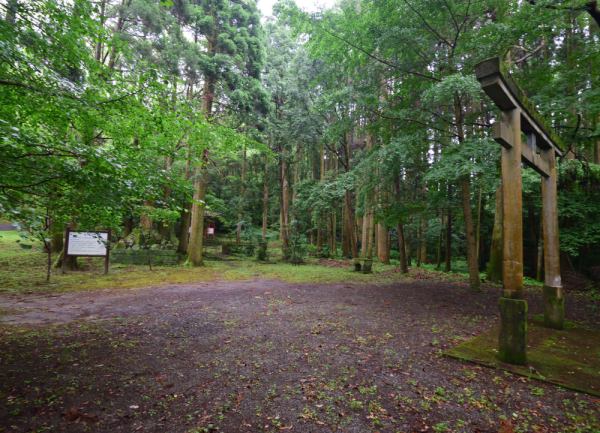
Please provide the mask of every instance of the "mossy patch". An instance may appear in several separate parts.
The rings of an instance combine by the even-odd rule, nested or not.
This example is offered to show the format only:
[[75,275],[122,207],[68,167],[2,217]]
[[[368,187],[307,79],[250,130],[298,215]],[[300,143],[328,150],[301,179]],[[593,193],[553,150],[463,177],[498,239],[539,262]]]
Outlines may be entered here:
[[[238,257],[229,257],[225,260],[219,256],[209,255],[203,267],[193,267],[184,265],[166,266],[156,263],[151,268],[147,265],[123,264],[112,263],[108,275],[103,275],[103,258],[95,258],[83,257],[79,258],[80,270],[62,274],[55,268],[49,284],[45,280],[46,255],[37,248],[22,252],[16,242],[17,236],[11,232],[3,232],[11,235],[0,239],[0,250],[8,242],[10,256],[4,259],[0,255],[0,293],[48,293],[105,289],[129,289],[171,284],[184,284],[220,280],[228,280],[232,281],[261,279],[276,279],[291,283],[338,283],[347,282],[383,284],[406,279],[408,277],[396,272],[396,266],[373,263],[373,273],[368,275],[351,273],[352,263],[348,261],[343,261],[341,267],[322,266],[317,259],[308,259],[304,265],[298,266],[283,262],[257,262],[254,258]],[[277,258],[276,251],[269,251],[269,257]]]
[[539,318],[529,322],[528,330],[527,365],[522,366],[509,364],[500,361],[498,357],[498,327],[446,351],[445,355],[491,367],[503,369],[520,375],[552,383],[570,389],[590,394],[596,396],[600,395],[600,331],[588,329],[570,324],[563,331],[542,327]]

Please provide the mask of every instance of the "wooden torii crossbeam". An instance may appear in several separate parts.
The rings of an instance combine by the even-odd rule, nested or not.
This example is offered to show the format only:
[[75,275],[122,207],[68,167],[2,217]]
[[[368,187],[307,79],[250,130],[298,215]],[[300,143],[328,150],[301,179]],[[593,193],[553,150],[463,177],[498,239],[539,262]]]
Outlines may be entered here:
[[[547,327],[562,329],[564,325],[564,299],[560,273],[557,198],[557,180],[556,157],[562,155],[560,140],[550,132],[533,106],[509,75],[499,58],[492,58],[479,63],[475,68],[475,74],[485,92],[501,110],[501,117],[493,125],[492,130],[495,141],[502,145],[501,166],[502,176],[503,226],[503,295],[500,299],[501,325],[499,340],[499,355],[502,361],[518,364],[526,364],[527,328],[527,303],[523,298],[523,242],[521,161],[538,171],[542,178],[544,267],[544,322]],[[527,138],[524,142],[522,134]]]

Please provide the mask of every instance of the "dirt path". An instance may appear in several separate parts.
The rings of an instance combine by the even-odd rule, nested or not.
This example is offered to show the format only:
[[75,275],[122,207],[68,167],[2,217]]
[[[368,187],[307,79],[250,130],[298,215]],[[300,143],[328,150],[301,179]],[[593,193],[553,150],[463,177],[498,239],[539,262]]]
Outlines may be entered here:
[[[484,293],[473,294],[461,283],[426,281],[383,286],[342,284],[314,286],[259,280],[246,282],[215,282],[121,291],[105,291],[54,295],[0,296],[0,386],[0,431],[195,432],[497,432],[503,422],[519,432],[596,432],[600,429],[598,400],[549,385],[446,358],[440,351],[493,325],[497,320],[497,289],[488,288]],[[598,327],[598,306],[574,297],[569,303],[567,314]],[[530,297],[532,315],[541,311],[539,297]]]
[[262,280],[261,281],[225,282],[198,283],[191,285],[171,285],[139,289],[109,290],[77,292],[70,292],[58,294],[26,295],[0,295],[0,309],[4,314],[0,316],[0,323],[14,325],[31,325],[67,323],[77,320],[91,320],[140,315],[156,315],[165,314],[179,303],[187,303],[190,307],[198,304],[217,299],[231,291],[238,292],[251,291],[275,285],[280,288],[283,284],[279,282]]

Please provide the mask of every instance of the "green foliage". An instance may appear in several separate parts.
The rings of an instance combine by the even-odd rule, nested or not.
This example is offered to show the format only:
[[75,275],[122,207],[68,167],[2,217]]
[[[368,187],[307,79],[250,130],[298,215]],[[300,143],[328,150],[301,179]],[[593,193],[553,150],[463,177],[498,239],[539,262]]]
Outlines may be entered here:
[[491,139],[486,137],[484,138],[475,138],[469,139],[462,143],[449,145],[442,152],[442,156],[438,162],[432,166],[425,176],[427,180],[435,182],[448,181],[455,181],[465,176],[482,176],[486,175],[492,179],[496,178],[500,152],[499,146]]
[[561,250],[574,257],[584,254],[583,260],[590,265],[600,259],[595,253],[600,245],[600,221],[597,217],[600,211],[600,166],[593,164],[588,165],[578,161],[564,161],[560,166],[559,218]]
[[268,242],[266,241],[261,240],[258,242],[257,255],[257,260],[263,262],[269,261]]
[[293,220],[290,225],[289,247],[285,254],[284,258],[290,263],[295,265],[304,263],[307,252],[307,241],[306,236],[302,233],[299,220]]
[[[69,222],[81,229],[112,228],[117,237],[125,236],[142,218],[151,219],[156,243],[186,232],[183,226],[194,192],[194,172],[200,169],[207,174],[207,193],[201,199],[209,215],[218,220],[219,230],[227,233],[243,226],[243,238],[255,246],[262,234],[263,211],[270,229],[279,229],[281,200],[290,195],[291,246],[286,255],[301,261],[308,248],[305,233],[331,234],[330,226],[335,220],[335,242],[343,238],[344,255],[351,255],[346,223],[348,209],[354,222],[370,211],[390,229],[403,222],[407,241],[413,249],[424,242],[431,260],[444,239],[448,213],[452,216],[451,252],[465,254],[465,219],[461,213],[459,181],[469,178],[474,215],[480,216],[481,254],[487,255],[498,181],[500,148],[490,137],[489,127],[499,116],[473,76],[473,66],[484,58],[500,55],[537,110],[583,160],[592,160],[600,133],[599,44],[588,13],[572,14],[560,8],[548,8],[541,2],[447,2],[442,7],[434,0],[403,2],[341,1],[336,8],[310,15],[289,0],[277,2],[274,18],[261,22],[254,2],[229,2],[204,0],[105,2],[10,1],[16,10],[3,8],[0,32],[0,213],[43,241]],[[560,170],[560,224],[563,251],[585,266],[600,262],[595,253],[600,239],[600,228],[596,225],[598,170],[593,164],[563,161]],[[539,214],[539,175],[525,170],[523,178],[524,196],[534,223]],[[319,254],[331,255],[328,238]]]
[[453,104],[456,96],[468,99],[473,103],[477,102],[480,98],[481,92],[481,87],[474,75],[463,75],[461,72],[444,77],[441,81],[426,89],[423,95],[423,101],[434,107],[438,107],[442,104]]

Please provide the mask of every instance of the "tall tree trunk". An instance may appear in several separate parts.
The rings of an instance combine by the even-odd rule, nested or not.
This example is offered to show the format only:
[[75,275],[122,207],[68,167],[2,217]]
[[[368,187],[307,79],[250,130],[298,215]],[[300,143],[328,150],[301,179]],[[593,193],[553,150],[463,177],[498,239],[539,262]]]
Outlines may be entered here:
[[354,258],[358,258],[358,253],[356,232],[355,227],[354,215],[354,211],[352,208],[352,195],[350,191],[346,191],[344,198],[344,223],[345,239],[347,243],[348,250],[347,251],[347,256]]
[[194,178],[194,193],[191,214],[191,230],[188,248],[188,262],[194,266],[203,266],[203,252],[204,220],[205,208],[204,199],[205,199],[208,176],[206,165],[208,161],[208,150],[204,151],[202,164],[196,168]]
[[[594,147],[594,151],[593,160],[595,164],[600,164],[600,136],[598,139],[597,137]],[[593,129],[595,130],[597,127],[598,123],[600,123],[600,114],[597,119],[594,119],[594,125]]]
[[438,241],[436,255],[436,270],[441,270],[442,254],[441,256],[442,249],[444,229],[444,214],[442,210],[440,213],[440,229],[438,237]]
[[[403,224],[402,217],[400,217],[397,224],[397,230],[398,244],[400,267],[400,271],[405,274],[408,273],[408,268],[406,248],[406,244],[404,232],[404,228]],[[401,199],[401,182],[400,175],[398,174],[395,181],[395,191],[396,199],[399,203]]]
[[342,203],[341,212],[341,229],[340,233],[341,239],[342,256],[346,258],[351,258],[351,250],[346,228],[347,224],[346,217],[346,206],[345,201],[346,199],[344,195],[344,199]]
[[262,217],[262,240],[266,241],[267,228],[268,224],[269,197],[268,172],[268,158],[269,157],[265,156],[264,168],[263,189],[263,201],[262,206],[263,204]]
[[417,246],[416,251],[416,265],[417,267],[421,267],[421,260],[422,254],[421,256],[422,240],[422,217],[419,217],[419,224],[417,229],[416,227],[416,232]]
[[389,232],[386,226],[382,223],[377,223],[377,254],[380,261],[385,264],[389,264],[390,258],[390,243]]
[[[173,229],[173,224],[165,221],[160,221],[160,230],[161,238],[166,240],[170,242],[172,237]],[[167,184],[164,189],[163,196],[165,204],[169,202],[171,198],[172,190],[169,184]],[[168,173],[170,171],[173,163],[173,159],[169,156],[165,160],[165,169]]]
[[[467,247],[467,259],[468,263],[470,288],[475,291],[480,291],[480,282],[478,266],[477,249],[470,197],[471,192],[470,179],[469,175],[464,175],[459,181],[462,197],[462,204],[464,217]],[[454,106],[456,125],[456,129],[459,143],[464,143],[464,115],[460,99],[457,94],[454,99]]]
[[280,159],[280,175],[281,197],[280,199],[281,203],[281,231],[282,251],[284,259],[287,260],[290,254],[289,247],[289,202],[290,196],[288,176],[288,168],[285,154],[281,154]]
[[445,246],[445,272],[451,272],[452,252],[452,211],[450,206],[447,211],[446,225]]
[[[345,242],[344,242],[343,246],[346,257],[358,258],[357,238],[355,225],[354,212],[352,205],[352,192],[346,189],[344,197],[344,219],[343,223],[344,237]],[[344,156],[346,171],[350,172],[350,160],[351,152],[352,132],[348,132],[346,135],[344,145]]]
[[479,260],[480,254],[481,229],[482,209],[483,204],[482,191],[482,187],[483,186],[479,185],[478,192],[477,211],[476,230],[475,234],[476,240],[476,255]]
[[[208,149],[204,149],[201,163],[197,165],[194,171],[194,195],[191,214],[191,229],[188,250],[188,260],[194,266],[199,266],[203,265],[203,243],[204,231],[205,199],[208,180]],[[215,77],[210,75],[205,78],[203,97],[202,111],[208,120],[212,116],[212,108],[216,83]],[[214,54],[215,46],[215,41],[209,39],[207,51]]]
[[495,208],[494,222],[490,252],[490,259],[487,265],[487,280],[498,283],[502,281],[503,244],[502,238],[503,228],[502,224],[503,222],[502,185],[499,185],[495,194],[496,203]]
[[544,268],[543,267],[544,263],[543,240],[543,211],[540,215],[539,228],[539,235],[537,241],[537,246],[536,269],[536,280],[543,281],[543,272]]
[[182,254],[186,254],[188,250],[190,233],[191,215],[192,208],[191,204],[186,204],[183,210],[181,218],[181,225],[179,237],[179,241],[177,251]]
[[[192,203],[186,202],[183,207],[181,218],[181,226],[179,236],[179,241],[177,251],[181,254],[186,254],[188,250],[191,224],[191,219]],[[190,143],[186,140],[185,144],[187,152],[185,166],[185,179],[190,180],[192,176],[192,149]],[[189,101],[193,98],[193,91],[194,85],[191,76],[188,80],[188,86],[186,92],[186,96]]]
[[[371,190],[365,193],[364,204],[364,210],[361,241],[361,259],[370,261],[372,260],[374,225],[374,214],[373,210],[374,206],[373,199]],[[373,149],[373,137],[371,133],[368,133],[366,139],[366,151],[369,152]]]
[[424,264],[427,263],[427,219],[424,217],[421,218],[420,235],[420,247],[419,251],[420,255],[419,261]]
[[337,219],[336,215],[335,210],[330,213],[330,230],[329,247],[331,255],[334,258],[337,254]]
[[[102,35],[98,35],[98,40],[95,49],[95,58],[98,62],[102,61],[102,54],[103,48]],[[100,14],[99,19],[100,23],[100,27],[104,30],[104,26],[106,18],[105,16],[106,0],[101,0],[100,5]]]
[[[181,226],[180,230],[178,248],[178,252],[182,254],[186,254],[188,250],[191,224],[192,203],[185,203],[182,213],[181,218]],[[185,173],[185,179],[188,180],[191,178],[191,147],[189,143],[187,145],[187,155]]]
[[[317,233],[316,246],[317,256],[322,256],[323,250],[323,233],[322,220],[321,215],[318,215],[317,226]],[[319,183],[323,184],[325,180],[325,162],[324,143],[322,142],[320,146],[319,153]]]
[[401,273],[408,274],[408,266],[406,250],[406,244],[405,240],[403,223],[399,222],[397,226],[398,238],[399,259],[400,263],[400,267]]
[[372,260],[373,255],[374,233],[374,227],[375,229],[374,221],[374,217],[372,207],[369,214],[369,220],[367,228],[367,235],[366,258],[368,260]]
[[471,289],[476,291],[480,290],[480,283],[478,265],[476,241],[474,231],[474,227],[471,208],[470,193],[470,179],[467,177],[463,177],[460,182],[462,197],[462,202],[465,224],[467,247],[467,256],[469,272],[469,281]]
[[239,244],[241,240],[241,236],[243,215],[243,208],[245,197],[246,172],[247,170],[247,154],[246,147],[244,144],[242,155],[241,173],[240,180],[241,178],[240,191],[240,203],[238,207],[238,212],[237,216],[238,220],[236,227],[236,243]]
[[[337,218],[336,209],[334,205],[332,212],[331,210],[330,219],[329,246],[332,258],[337,255]],[[333,173],[334,178],[338,177],[337,176],[338,163],[336,155],[333,152],[331,155],[331,162]]]

